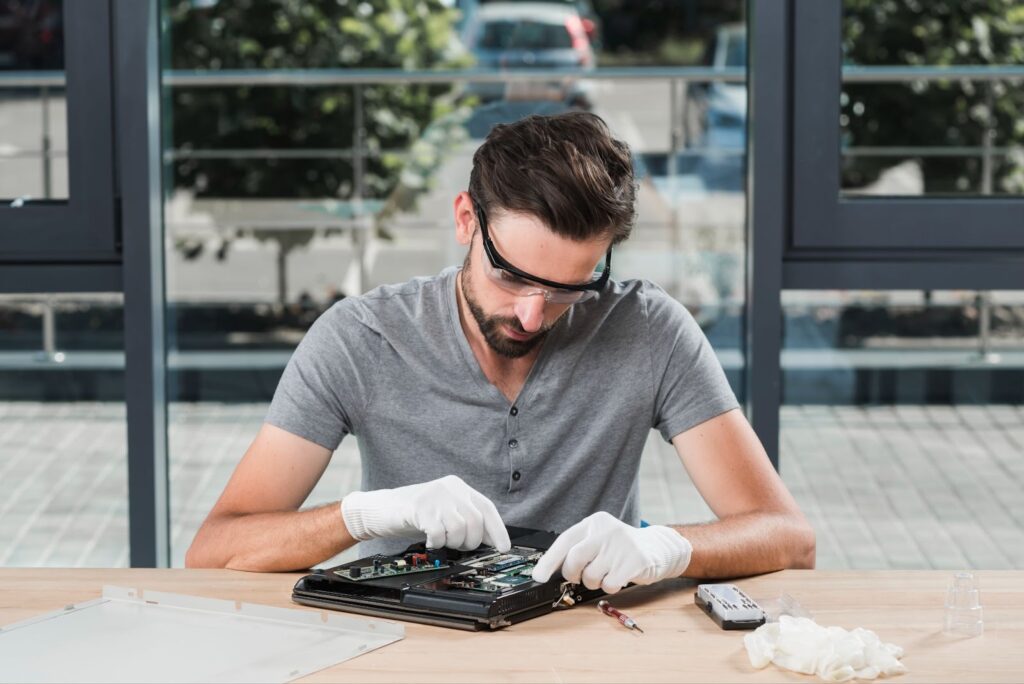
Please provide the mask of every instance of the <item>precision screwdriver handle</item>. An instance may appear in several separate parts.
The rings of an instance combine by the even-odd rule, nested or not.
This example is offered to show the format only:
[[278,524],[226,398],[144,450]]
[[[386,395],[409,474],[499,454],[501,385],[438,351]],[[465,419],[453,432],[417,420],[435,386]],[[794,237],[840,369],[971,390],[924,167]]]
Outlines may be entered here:
[[597,605],[598,609],[605,614],[615,618],[624,626],[630,629],[640,629],[634,620],[612,606],[605,600],[600,600]]

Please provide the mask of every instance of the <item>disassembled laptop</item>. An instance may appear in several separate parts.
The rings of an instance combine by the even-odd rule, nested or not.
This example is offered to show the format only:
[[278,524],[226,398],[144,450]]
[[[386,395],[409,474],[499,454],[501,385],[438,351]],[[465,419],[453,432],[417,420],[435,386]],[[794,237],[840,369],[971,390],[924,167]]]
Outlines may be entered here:
[[449,549],[427,549],[423,543],[412,545],[401,554],[372,556],[307,575],[295,585],[292,598],[296,603],[469,630],[496,629],[601,596],[603,592],[567,582],[558,574],[545,583],[535,582],[531,576],[535,564],[557,537],[556,533],[509,527],[512,548],[505,554],[485,545],[467,553]]

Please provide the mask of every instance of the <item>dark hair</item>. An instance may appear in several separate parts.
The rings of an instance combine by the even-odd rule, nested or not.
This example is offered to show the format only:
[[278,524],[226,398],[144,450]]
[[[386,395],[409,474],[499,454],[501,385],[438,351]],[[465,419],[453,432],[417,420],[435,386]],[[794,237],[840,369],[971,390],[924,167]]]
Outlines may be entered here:
[[630,151],[627,144],[614,138],[602,118],[587,112],[571,112],[550,116],[533,115],[513,123],[496,125],[474,155],[468,191],[475,202],[481,202],[486,213],[501,209],[526,213],[538,218],[556,234],[578,241],[610,235],[614,245],[628,238],[634,223],[636,190]]

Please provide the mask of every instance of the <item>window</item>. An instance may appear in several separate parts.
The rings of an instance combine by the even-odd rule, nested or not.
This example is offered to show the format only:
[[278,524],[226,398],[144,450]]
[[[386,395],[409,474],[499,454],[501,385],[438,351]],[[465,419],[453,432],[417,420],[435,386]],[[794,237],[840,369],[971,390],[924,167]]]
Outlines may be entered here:
[[794,30],[794,163],[792,248],[798,249],[902,249],[919,253],[941,249],[1024,249],[1024,201],[1020,186],[1024,165],[1020,150],[1019,110],[1024,105],[1019,84],[1024,77],[1019,6],[1010,2],[979,6],[973,3],[900,1],[881,4],[853,0],[820,2],[797,0]]
[[505,21],[492,21],[485,24],[479,44],[481,48],[502,50],[519,49],[526,50],[572,48],[572,41],[565,25],[549,24],[526,20],[515,22],[507,20]]
[[[639,184],[637,225],[632,238],[616,250],[612,277],[653,279],[688,306],[709,336],[738,394],[743,395],[742,320],[744,309],[746,83],[744,63],[730,64],[727,80],[704,57],[721,33],[735,46],[745,43],[744,3],[695,3],[688,11],[673,3],[654,11],[636,4],[601,7],[591,16],[581,3],[548,3],[557,19],[502,20],[477,35],[483,43],[509,49],[574,48],[573,35],[595,56],[597,71],[569,79],[545,77],[540,68],[579,68],[575,49],[550,62],[492,64],[464,38],[494,4],[462,3],[463,18],[439,2],[402,1],[402,21],[393,21],[395,3],[265,2],[266,21],[255,21],[247,3],[223,0],[214,4],[164,2],[164,137],[169,413],[173,563],[179,566],[196,530],[255,434],[289,356],[317,316],[344,297],[462,264],[465,252],[454,240],[450,200],[467,184],[473,152],[496,123],[588,106],[632,146]],[[360,485],[357,440],[346,438],[308,503],[333,501]],[[678,466],[678,458],[663,449],[647,461],[645,509],[653,521],[680,515],[658,469]],[[494,77],[501,68],[529,69],[533,81],[473,80],[478,72]],[[703,66],[708,71],[696,79],[645,71],[649,67]],[[630,70],[625,77],[600,77],[604,64]],[[571,33],[564,17],[578,16],[582,33]],[[438,83],[437,71],[456,72],[450,79]]]
[[803,291],[784,291],[785,343],[782,353],[784,405],[781,409],[780,454],[783,476],[817,532],[818,568],[906,569],[1015,568],[1024,561],[1024,531],[1016,518],[1022,477],[1020,453],[1024,443],[1024,291]]
[[93,294],[0,295],[0,449],[0,566],[99,567],[126,567],[129,561],[127,481],[126,416],[124,393],[123,312],[120,294]]
[[53,200],[66,200],[68,196],[67,141],[67,111],[65,90],[63,15],[62,2],[8,2],[0,6],[0,199],[6,203],[18,199],[22,202]]
[[115,207],[110,60],[110,8],[107,3],[57,2],[4,2],[0,11],[0,28],[9,38],[0,42],[0,118],[0,262],[115,262],[119,260]]

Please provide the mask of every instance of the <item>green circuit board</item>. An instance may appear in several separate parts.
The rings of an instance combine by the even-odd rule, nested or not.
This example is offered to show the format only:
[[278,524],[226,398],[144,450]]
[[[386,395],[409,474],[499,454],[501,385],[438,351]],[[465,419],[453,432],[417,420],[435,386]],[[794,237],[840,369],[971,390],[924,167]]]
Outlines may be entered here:
[[532,548],[514,547],[507,553],[494,552],[461,563],[471,567],[471,570],[452,577],[445,578],[441,581],[450,587],[473,591],[494,592],[501,593],[523,585],[532,583],[532,571],[542,553]]
[[334,574],[340,577],[357,582],[399,576],[404,576],[447,569],[451,567],[448,562],[436,559],[434,563],[429,562],[426,554],[408,554],[404,557],[386,556],[380,555],[335,569]]
[[[466,555],[459,558],[457,564],[469,568],[462,572],[439,579],[439,583],[451,588],[492,593],[501,593],[532,582],[532,570],[543,553],[531,548],[515,547],[505,554],[494,550],[486,550],[474,555]],[[335,575],[350,581],[356,582],[433,572],[452,568],[455,562],[448,559],[446,554],[408,553],[404,555],[388,556],[380,555],[354,562],[332,570]]]

